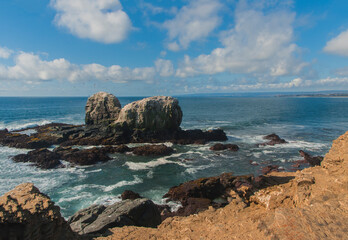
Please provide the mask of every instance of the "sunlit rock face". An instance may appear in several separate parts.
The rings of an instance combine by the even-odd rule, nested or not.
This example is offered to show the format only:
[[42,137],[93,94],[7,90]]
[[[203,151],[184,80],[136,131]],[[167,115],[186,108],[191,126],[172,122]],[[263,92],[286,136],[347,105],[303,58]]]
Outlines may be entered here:
[[118,119],[119,113],[121,109],[121,105],[118,99],[114,95],[104,92],[100,92],[95,94],[88,98],[87,103],[85,109],[86,111],[85,122],[87,125],[91,125],[108,124]]

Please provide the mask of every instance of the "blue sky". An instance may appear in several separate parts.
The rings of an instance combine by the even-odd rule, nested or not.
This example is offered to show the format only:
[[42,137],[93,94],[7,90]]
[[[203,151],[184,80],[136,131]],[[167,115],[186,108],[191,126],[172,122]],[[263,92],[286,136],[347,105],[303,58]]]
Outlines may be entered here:
[[0,0],[0,96],[87,96],[99,91],[107,91],[119,96],[171,95],[201,93],[263,92],[338,90],[348,90],[348,2],[344,0],[308,0],[304,1],[278,0],[259,1],[245,0],[126,0]]

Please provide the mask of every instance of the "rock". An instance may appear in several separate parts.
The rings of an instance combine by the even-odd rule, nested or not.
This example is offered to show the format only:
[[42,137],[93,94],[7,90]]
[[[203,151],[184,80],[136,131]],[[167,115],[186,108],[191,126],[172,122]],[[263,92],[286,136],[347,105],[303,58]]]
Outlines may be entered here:
[[171,97],[157,96],[143,99],[126,105],[122,109],[116,122],[115,123],[119,125],[126,125],[129,129],[133,130],[138,129],[148,131],[159,131],[168,130],[172,131],[178,129],[181,123],[182,119],[182,112],[177,99]]
[[321,162],[323,161],[323,157],[321,156],[316,156],[314,157],[307,153],[301,150],[299,152],[302,157],[303,157],[306,162],[307,162],[312,166],[320,166]]
[[133,148],[132,151],[135,155],[146,156],[164,156],[172,154],[174,152],[173,148],[165,146],[166,145],[163,144],[159,145],[146,145]]
[[118,119],[119,114],[121,107],[119,100],[113,95],[105,92],[100,92],[95,94],[88,98],[87,103],[85,109],[86,111],[85,122],[87,125],[108,124]]
[[279,166],[277,165],[269,165],[264,167],[263,167],[261,171],[263,172],[261,173],[265,175],[272,172],[279,172]]
[[18,162],[29,162],[34,163],[34,165],[40,168],[44,169],[48,169],[55,168],[62,165],[60,161],[60,155],[55,152],[52,152],[46,149],[39,149],[28,152],[27,154],[20,154],[13,157],[12,156],[13,161]]
[[160,213],[156,205],[151,201],[147,199],[137,199],[133,200],[125,200],[106,207],[102,206],[92,206],[86,209],[81,210],[71,217],[69,220],[72,229],[82,235],[85,234],[89,234],[104,233],[109,228],[115,227],[130,226],[157,227],[161,222],[161,218]]
[[237,145],[233,144],[225,144],[217,143],[210,147],[210,150],[216,151],[220,151],[228,149],[231,151],[238,151],[239,149],[239,147]]
[[174,138],[173,142],[177,144],[184,144],[182,145],[191,144],[205,144],[206,142],[213,141],[226,141],[227,137],[225,133],[222,129],[216,129],[212,130],[204,131],[197,129],[193,130],[182,130],[177,132]]
[[288,143],[283,139],[281,138],[277,135],[273,133],[273,134],[268,135],[264,137],[263,138],[263,139],[268,140],[270,141],[265,143],[259,144],[259,146],[264,146],[268,145],[273,146],[277,144],[281,144]]
[[59,207],[52,202],[49,197],[43,194],[31,183],[24,183],[0,197],[0,239],[43,239],[62,240],[79,239],[79,237],[74,233],[61,215]]
[[139,194],[130,190],[125,190],[121,195],[121,199],[124,200],[128,199],[133,200],[137,199],[142,198]]

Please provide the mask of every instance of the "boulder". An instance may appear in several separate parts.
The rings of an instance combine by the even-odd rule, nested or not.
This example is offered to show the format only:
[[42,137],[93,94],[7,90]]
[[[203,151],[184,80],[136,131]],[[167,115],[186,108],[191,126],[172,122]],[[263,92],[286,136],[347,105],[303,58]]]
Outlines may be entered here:
[[233,144],[224,144],[218,143],[210,147],[210,150],[216,151],[220,151],[228,149],[228,150],[233,151],[238,151],[239,149],[239,147],[237,145]]
[[0,197],[0,239],[36,239],[41,240],[46,239],[61,240],[80,239],[71,229],[60,213],[60,208],[53,203],[48,196],[42,194],[32,183],[24,183]]
[[288,142],[286,141],[285,140],[281,138],[277,135],[273,133],[273,134],[268,135],[263,137],[263,139],[268,140],[269,140],[269,141],[265,143],[259,144],[260,146],[264,146],[268,145],[273,146],[277,144],[283,144]]
[[104,206],[98,206],[94,205],[88,208],[79,211],[68,220],[72,229],[82,235],[87,234],[102,234],[108,229],[113,227],[132,226],[157,227],[161,222],[161,218],[160,213],[156,205],[150,199],[137,199],[133,200],[125,200],[106,207]]
[[121,194],[121,198],[122,200],[126,200],[128,199],[133,200],[137,199],[142,198],[139,194],[130,190],[126,190]]
[[136,147],[135,146],[132,150],[135,155],[146,156],[164,156],[172,154],[174,150],[173,149],[173,148],[165,146],[166,145],[163,144],[159,145],[147,145]]
[[178,100],[172,97],[162,96],[154,96],[130,103],[123,107],[115,124],[117,125],[126,126],[132,130],[139,129],[152,132],[157,131],[170,131],[177,130],[181,123],[183,114],[179,105]]
[[86,125],[108,124],[114,121],[118,118],[121,109],[121,105],[118,99],[114,95],[104,92],[100,92],[95,94],[88,98],[85,110],[86,111],[85,120]]

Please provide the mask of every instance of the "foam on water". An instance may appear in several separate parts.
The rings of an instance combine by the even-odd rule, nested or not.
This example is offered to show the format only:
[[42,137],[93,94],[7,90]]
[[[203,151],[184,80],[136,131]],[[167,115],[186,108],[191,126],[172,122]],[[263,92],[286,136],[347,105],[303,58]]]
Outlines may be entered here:
[[104,188],[104,192],[109,192],[117,188],[119,188],[125,186],[131,185],[132,186],[143,182],[144,181],[137,176],[134,176],[134,180],[130,181],[121,181],[113,185],[108,186]]

